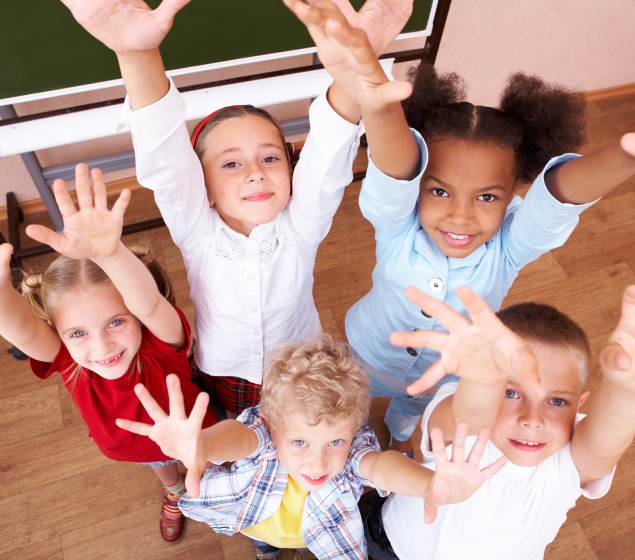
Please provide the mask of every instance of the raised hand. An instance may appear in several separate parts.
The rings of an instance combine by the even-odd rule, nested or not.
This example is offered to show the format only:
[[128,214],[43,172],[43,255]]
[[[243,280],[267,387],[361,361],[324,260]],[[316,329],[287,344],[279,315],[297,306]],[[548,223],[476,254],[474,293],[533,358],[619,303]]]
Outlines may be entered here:
[[207,460],[203,440],[201,436],[202,426],[206,413],[209,400],[207,393],[201,392],[198,396],[189,417],[186,415],[178,377],[171,373],[166,379],[169,397],[170,412],[169,416],[165,413],[143,385],[139,384],[135,386],[135,392],[149,415],[155,423],[153,426],[146,424],[123,419],[116,419],[117,426],[128,431],[149,437],[158,444],[164,454],[179,460],[185,465],[188,470],[185,481],[186,487],[189,494],[196,498],[200,492],[200,476],[207,464]]
[[352,26],[334,3],[330,0],[308,0],[307,4],[301,0],[284,0],[285,5],[305,24],[317,47],[320,60],[331,75],[350,97],[356,100],[367,113],[380,113],[390,105],[406,98],[411,94],[412,88],[409,82],[388,80],[364,31]]
[[431,387],[446,374],[452,373],[479,385],[488,386],[498,385],[512,375],[516,375],[529,395],[535,398],[543,398],[544,390],[540,384],[537,361],[526,341],[504,326],[483,300],[467,287],[460,287],[456,292],[470,314],[471,321],[445,304],[413,287],[406,289],[407,298],[441,323],[450,333],[431,330],[392,334],[390,340],[394,345],[406,347],[428,347],[441,353],[441,358],[430,367],[419,380],[408,387],[409,394],[419,394]]
[[87,258],[107,258],[117,252],[122,231],[124,213],[130,199],[130,190],[124,189],[110,212],[107,207],[107,196],[105,183],[101,171],[97,169],[92,170],[90,176],[93,180],[94,204],[91,189],[88,168],[85,164],[79,164],[76,168],[76,190],[79,212],[75,206],[64,181],[57,179],[53,186],[56,202],[64,220],[64,230],[61,235],[41,225],[29,225],[26,230],[27,235],[39,242],[47,244],[60,253],[70,258],[78,259]]
[[430,434],[435,460],[435,473],[423,497],[425,510],[424,517],[424,522],[430,524],[436,519],[438,506],[460,503],[472,496],[485,481],[499,472],[508,461],[504,455],[480,471],[479,464],[489,437],[490,429],[485,427],[480,430],[476,441],[467,459],[464,459],[466,438],[468,434],[468,424],[463,421],[457,424],[452,447],[452,458],[448,460],[441,430],[437,428],[432,429]]
[[602,350],[600,356],[600,361],[604,375],[614,382],[624,386],[635,392],[635,285],[631,285],[625,289],[622,302],[622,311],[619,323]]
[[357,13],[348,0],[331,0],[348,20],[351,26],[364,30],[375,53],[379,56],[384,53],[396,38],[406,24],[413,11],[413,0],[367,0]]
[[97,39],[114,51],[119,54],[156,49],[170,30],[176,13],[191,0],[163,0],[157,9],[153,10],[142,0],[62,0],[79,24]]

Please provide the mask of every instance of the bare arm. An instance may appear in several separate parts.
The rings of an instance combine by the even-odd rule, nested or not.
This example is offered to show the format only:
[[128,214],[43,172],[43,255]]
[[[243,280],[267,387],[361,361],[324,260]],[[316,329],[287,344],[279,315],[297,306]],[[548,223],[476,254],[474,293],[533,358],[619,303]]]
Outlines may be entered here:
[[408,388],[409,394],[418,394],[431,387],[447,373],[458,375],[461,379],[456,393],[452,399],[446,399],[435,408],[431,418],[432,425],[442,429],[445,440],[452,439],[457,422],[467,422],[473,436],[484,426],[494,427],[509,375],[518,376],[528,392],[543,397],[544,391],[540,384],[537,362],[528,343],[504,326],[483,300],[467,287],[460,287],[456,292],[470,315],[471,321],[444,303],[411,286],[406,291],[406,296],[418,307],[439,321],[450,332],[424,331],[391,334],[391,342],[398,346],[428,347],[441,353],[441,358],[430,367],[422,377]]
[[10,260],[13,248],[9,243],[0,245],[0,335],[31,357],[42,362],[53,362],[59,351],[61,343],[57,332],[44,321],[34,314],[29,304],[13,287],[11,281]]
[[464,458],[466,438],[468,434],[468,425],[460,422],[455,429],[451,461],[447,459],[445,446],[440,430],[432,430],[430,435],[435,457],[435,472],[418,464],[399,453],[391,451],[385,452],[369,452],[360,460],[360,473],[380,489],[410,496],[423,498],[425,503],[424,521],[431,524],[436,517],[437,507],[446,504],[459,503],[467,499],[489,478],[499,472],[506,462],[506,457],[500,457],[497,461],[479,471],[479,464],[489,436],[489,429],[483,428],[480,432],[471,452],[466,461]]
[[286,4],[307,27],[316,44],[320,58],[325,67],[349,97],[356,100],[360,104],[373,160],[380,170],[397,179],[413,179],[417,174],[419,163],[419,149],[409,130],[400,102],[411,94],[412,88],[408,82],[388,80],[364,31],[352,26],[334,3],[329,0],[309,0],[308,5],[300,0],[283,0]]
[[600,360],[604,377],[588,399],[589,404],[588,413],[575,429],[571,444],[571,454],[580,476],[581,484],[600,478],[612,470],[635,437],[635,286],[628,286],[624,292],[620,322],[601,353]]
[[54,184],[55,198],[64,219],[64,232],[60,235],[42,226],[30,225],[27,229],[27,234],[38,241],[45,243],[66,256],[76,259],[89,258],[104,270],[122,296],[127,307],[156,337],[179,350],[183,349],[187,341],[185,330],[176,311],[159,292],[157,285],[150,272],[120,241],[123,224],[124,213],[130,198],[130,191],[124,190],[110,212],[107,207],[107,193],[103,176],[98,169],[93,169],[91,173],[94,186],[94,206],[91,190],[88,169],[85,164],[79,164],[76,169],[76,189],[79,211],[75,207],[63,180],[57,180]]
[[621,140],[588,155],[568,161],[549,170],[545,175],[545,182],[552,195],[558,200],[563,203],[581,204],[591,202],[604,195],[635,174],[635,133],[624,134]]

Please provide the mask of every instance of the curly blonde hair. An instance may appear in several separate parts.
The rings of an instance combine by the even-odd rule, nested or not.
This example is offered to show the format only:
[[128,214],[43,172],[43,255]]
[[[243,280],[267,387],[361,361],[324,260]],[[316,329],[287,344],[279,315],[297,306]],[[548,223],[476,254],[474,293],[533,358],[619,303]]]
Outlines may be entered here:
[[316,426],[324,419],[330,423],[344,419],[355,418],[360,426],[366,418],[371,398],[369,393],[370,383],[362,365],[355,361],[350,348],[347,344],[336,341],[328,333],[323,333],[306,341],[279,345],[267,354],[267,363],[265,367],[261,396],[261,411],[270,426],[274,427],[282,423],[284,415],[295,412],[292,406],[294,399],[300,402],[304,410]]

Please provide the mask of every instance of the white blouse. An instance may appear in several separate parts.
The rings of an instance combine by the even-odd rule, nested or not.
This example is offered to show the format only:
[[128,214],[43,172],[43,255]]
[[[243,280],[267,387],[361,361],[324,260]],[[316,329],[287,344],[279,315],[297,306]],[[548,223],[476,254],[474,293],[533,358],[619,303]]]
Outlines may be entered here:
[[362,131],[361,125],[354,125],[338,116],[329,105],[325,92],[312,103],[310,110],[311,130],[293,175],[293,195],[288,204],[272,222],[256,226],[248,237],[234,231],[225,224],[215,209],[209,206],[202,167],[191,146],[185,123],[186,104],[172,82],[165,98],[133,112],[127,98],[120,124],[131,126],[136,158],[138,182],[155,193],[155,200],[175,242],[183,254],[195,310],[196,361],[201,370],[211,376],[236,376],[261,385],[265,352],[278,344],[302,340],[322,331],[312,294],[314,262],[319,244],[327,234],[346,187],[352,180],[352,167]]

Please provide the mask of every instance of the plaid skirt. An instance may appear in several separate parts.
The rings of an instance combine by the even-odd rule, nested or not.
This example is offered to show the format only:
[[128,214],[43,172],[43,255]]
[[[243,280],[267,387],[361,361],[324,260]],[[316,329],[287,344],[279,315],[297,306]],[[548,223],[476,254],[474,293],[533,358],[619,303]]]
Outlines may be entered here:
[[255,384],[238,377],[226,377],[212,376],[208,375],[199,369],[192,354],[190,361],[192,369],[192,381],[198,386],[200,390],[209,394],[210,398],[210,402],[214,402],[228,411],[239,414],[246,409],[258,405],[260,401],[260,397],[261,385]]

